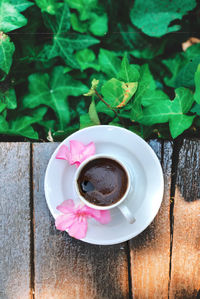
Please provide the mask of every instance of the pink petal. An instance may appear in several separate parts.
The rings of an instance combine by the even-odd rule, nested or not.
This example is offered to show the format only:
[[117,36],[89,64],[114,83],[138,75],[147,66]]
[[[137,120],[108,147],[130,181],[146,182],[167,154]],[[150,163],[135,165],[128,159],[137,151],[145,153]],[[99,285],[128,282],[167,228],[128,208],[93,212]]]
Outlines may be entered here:
[[101,210],[100,213],[101,211],[100,215],[101,214],[98,220],[97,218],[94,218],[102,224],[106,224],[110,222],[111,220],[110,211],[108,210]]
[[61,203],[61,204],[56,207],[56,209],[65,214],[70,213],[68,212],[73,212],[75,209],[75,205],[72,199],[68,199],[70,200],[66,200]]
[[62,145],[59,149],[56,155],[56,159],[61,159],[68,160],[69,158],[69,150],[67,146],[66,145]]
[[85,159],[86,159],[95,154],[95,147],[94,142],[92,142],[90,143],[84,147],[84,149],[81,154],[79,160],[81,164]]
[[94,218],[102,224],[106,224],[110,222],[111,220],[110,211],[106,210],[97,210],[89,207],[85,205],[80,209],[81,212],[85,212],[83,213],[88,217],[92,217]]
[[81,239],[85,237],[87,232],[87,221],[85,217],[82,217],[81,221],[80,222],[80,218],[76,218],[72,225],[70,227],[68,231],[68,234],[73,237],[77,239]]
[[75,164],[77,162],[81,162],[79,161],[80,159],[80,155],[83,150],[84,150],[85,146],[80,142],[75,140],[71,140],[70,143],[70,164]]
[[70,215],[61,215],[57,216],[55,223],[56,228],[59,230],[64,231],[68,228],[73,224],[75,220],[75,216],[72,214]]
[[89,207],[85,205],[81,208],[82,213],[83,211],[85,215],[89,217],[94,217],[92,218],[99,219],[101,216],[101,211],[99,210],[94,209]]

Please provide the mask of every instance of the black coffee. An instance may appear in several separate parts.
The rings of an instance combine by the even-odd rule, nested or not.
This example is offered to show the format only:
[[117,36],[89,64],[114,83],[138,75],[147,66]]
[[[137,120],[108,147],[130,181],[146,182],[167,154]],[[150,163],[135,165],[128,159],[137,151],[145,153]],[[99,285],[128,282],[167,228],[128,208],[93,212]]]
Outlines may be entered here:
[[115,203],[121,199],[125,193],[127,189],[128,179],[127,174],[123,167],[115,161],[111,159],[107,158],[98,158],[87,163],[83,168],[80,173],[78,179],[78,186],[80,194],[88,201],[93,204],[100,206],[107,206],[111,205]]

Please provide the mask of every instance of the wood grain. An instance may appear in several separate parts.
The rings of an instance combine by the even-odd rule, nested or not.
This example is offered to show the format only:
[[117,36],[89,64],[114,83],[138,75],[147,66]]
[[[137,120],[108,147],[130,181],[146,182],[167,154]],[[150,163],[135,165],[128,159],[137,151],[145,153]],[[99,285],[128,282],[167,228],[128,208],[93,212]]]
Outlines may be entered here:
[[125,243],[114,246],[98,246],[87,244],[69,237],[67,233],[63,233],[55,229],[54,220],[49,212],[44,198],[43,183],[45,170],[49,159],[57,144],[35,144],[33,147],[33,168],[34,190],[35,226],[35,299],[73,299],[77,298],[84,299],[114,299],[129,298],[127,248]]
[[196,298],[197,294],[200,289],[200,141],[194,141],[184,140],[179,156],[176,191],[174,202],[174,214],[173,237],[172,260],[170,291],[170,298]]
[[30,143],[0,143],[0,210],[1,216],[0,247],[1,255],[0,290],[0,299],[25,299],[30,298],[30,210],[29,205],[30,201],[29,184],[29,175],[30,171],[29,167],[30,163]]
[[161,158],[162,146],[159,142],[153,141],[149,143],[156,153],[160,160],[162,160],[162,164],[165,182],[165,189],[164,196],[161,207],[156,217],[149,227],[140,235],[130,241],[131,268],[132,280],[132,288],[133,298],[143,299],[146,298],[160,298],[158,299],[168,298],[169,267],[170,259],[170,197],[171,175],[171,162],[172,148],[170,142],[165,142],[163,151],[165,155]]

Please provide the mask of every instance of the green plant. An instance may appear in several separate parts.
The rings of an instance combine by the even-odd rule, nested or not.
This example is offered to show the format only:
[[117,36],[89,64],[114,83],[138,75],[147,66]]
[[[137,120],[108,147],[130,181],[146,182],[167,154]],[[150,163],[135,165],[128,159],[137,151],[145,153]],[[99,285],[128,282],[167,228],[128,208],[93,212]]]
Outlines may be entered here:
[[200,9],[195,0],[156,1],[104,0],[64,0],[60,1],[52,0],[1,0],[0,6],[0,136],[22,136],[30,139],[61,140],[76,130],[89,126],[103,124],[110,124],[125,127],[145,138],[155,135],[162,138],[175,138],[186,131],[190,134],[198,133],[200,125],[200,45],[199,35],[200,23],[198,16]]

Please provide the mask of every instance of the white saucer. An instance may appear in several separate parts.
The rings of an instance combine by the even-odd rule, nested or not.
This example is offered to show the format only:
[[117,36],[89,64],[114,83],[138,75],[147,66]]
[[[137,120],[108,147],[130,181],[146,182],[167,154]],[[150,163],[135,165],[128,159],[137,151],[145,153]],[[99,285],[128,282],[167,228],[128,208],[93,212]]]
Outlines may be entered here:
[[159,161],[156,155],[149,145],[141,138],[128,130],[114,126],[104,126],[102,125],[85,128],[76,132],[64,140],[54,152],[48,164],[45,176],[45,193],[47,204],[54,218],[61,213],[55,208],[66,199],[72,199],[75,201],[79,201],[76,196],[72,186],[73,177],[76,170],[75,165],[70,166],[67,161],[55,159],[56,154],[59,148],[63,144],[69,146],[69,140],[78,140],[86,145],[92,141],[95,143],[96,153],[114,154],[126,163],[134,178],[133,194],[127,199],[129,207],[133,212],[136,222],[130,225],[121,213],[117,208],[112,208],[111,213],[112,220],[109,224],[103,225],[92,219],[88,219],[88,229],[86,237],[81,240],[92,244],[107,245],[120,243],[128,240],[136,236],[144,230],[152,221],[156,215],[161,205],[164,189],[164,185],[162,169]]

